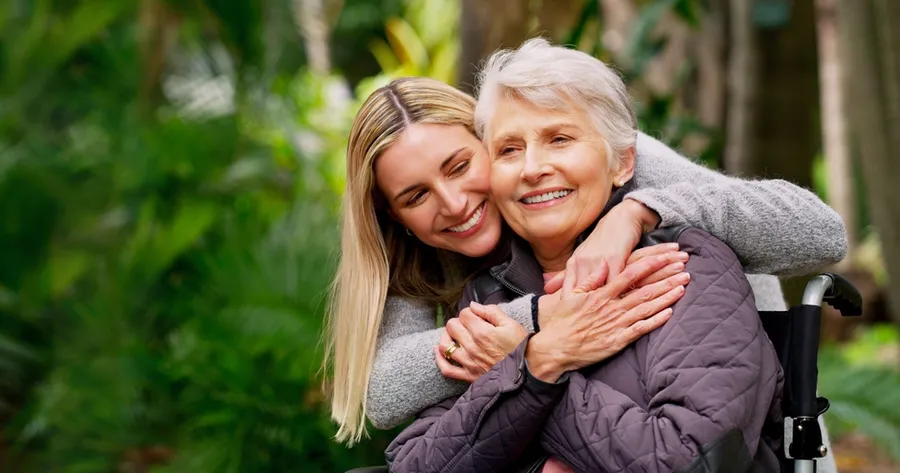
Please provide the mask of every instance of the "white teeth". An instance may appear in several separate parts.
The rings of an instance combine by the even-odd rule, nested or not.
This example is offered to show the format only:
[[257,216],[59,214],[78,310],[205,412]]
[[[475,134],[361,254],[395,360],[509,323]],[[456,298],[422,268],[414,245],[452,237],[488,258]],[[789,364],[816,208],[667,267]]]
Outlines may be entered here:
[[448,228],[449,231],[454,232],[463,232],[468,230],[475,226],[479,221],[481,217],[484,207],[482,204],[476,211],[467,221],[462,224]]
[[566,196],[572,192],[571,190],[562,190],[560,191],[555,191],[533,196],[530,196],[522,199],[523,202],[527,204],[532,204],[544,202],[560,198]]

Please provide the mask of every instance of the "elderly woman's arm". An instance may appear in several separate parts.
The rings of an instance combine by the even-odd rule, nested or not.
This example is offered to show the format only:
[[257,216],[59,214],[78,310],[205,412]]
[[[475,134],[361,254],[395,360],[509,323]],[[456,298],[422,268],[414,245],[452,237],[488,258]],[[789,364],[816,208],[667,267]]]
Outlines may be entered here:
[[641,133],[638,137],[634,179],[638,188],[626,197],[640,202],[660,215],[660,226],[689,225],[704,229],[715,237],[728,243],[738,256],[748,273],[785,275],[806,273],[843,259],[848,249],[845,228],[839,216],[811,192],[783,180],[750,181],[726,176],[694,163],[655,139]]
[[[733,252],[722,242],[697,229],[688,229],[678,238],[682,248],[692,256],[686,267],[692,279],[668,323],[638,342],[638,351],[645,351],[645,357],[638,356],[646,403],[640,403],[598,380],[588,378],[580,372],[571,372],[565,397],[560,401],[542,433],[542,443],[547,451],[558,456],[577,471],[670,472],[691,471],[692,466],[705,465],[711,471],[745,471],[756,454],[766,420],[776,420],[783,376],[775,352],[764,331],[754,305],[752,293]],[[723,461],[730,462],[725,469],[717,468]]]
[[[444,329],[436,327],[436,315],[435,308],[423,303],[396,297],[389,297],[386,304],[372,371],[369,380],[366,408],[367,417],[377,429],[387,429],[395,427],[424,409],[448,398],[462,394],[469,384],[444,377],[435,362],[434,350]],[[531,309],[531,295],[498,305],[505,313],[518,322],[529,332],[533,332]]]
[[545,383],[529,375],[524,368],[526,341],[472,384],[461,397],[449,399],[427,409],[388,446],[386,457],[391,471],[395,473],[416,472],[471,473],[505,472],[525,454],[529,446],[536,437],[566,388],[564,383]]

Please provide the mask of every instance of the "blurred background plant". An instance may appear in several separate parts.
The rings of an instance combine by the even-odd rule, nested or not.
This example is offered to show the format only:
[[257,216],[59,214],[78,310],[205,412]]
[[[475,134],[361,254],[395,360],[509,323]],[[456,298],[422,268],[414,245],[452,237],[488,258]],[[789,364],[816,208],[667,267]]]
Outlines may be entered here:
[[[797,73],[776,53],[787,48],[808,55],[801,30],[816,31],[812,0],[788,2],[788,19],[774,7],[743,17],[739,5],[695,0],[496,0],[251,0],[125,1],[10,0],[0,3],[0,247],[5,250],[0,270],[0,470],[22,472],[187,472],[338,471],[383,461],[383,450],[394,432],[372,432],[372,439],[350,450],[333,442],[322,385],[320,338],[326,292],[335,258],[345,139],[354,113],[364,96],[394,76],[427,75],[471,89],[473,64],[497,46],[514,46],[538,31],[617,64],[639,105],[641,127],[710,166],[751,175],[781,176],[814,188],[831,201],[848,178],[854,199],[847,221],[860,236],[851,272],[866,290],[867,322],[857,327],[831,320],[823,352],[821,392],[832,397],[831,421],[837,435],[875,438],[873,450],[900,459],[900,420],[891,409],[900,399],[898,336],[888,303],[893,254],[881,254],[896,233],[873,231],[865,185],[873,179],[853,163],[853,178],[835,175],[818,127],[819,101],[791,113],[768,105],[806,92],[807,83],[777,75]],[[751,89],[779,88],[750,111],[725,78],[740,71],[741,45],[756,47]],[[766,126],[733,129],[734,122],[769,123],[769,114],[795,119],[807,110],[791,139],[810,148],[768,146],[779,141]],[[756,36],[750,44],[725,34],[727,23],[747,20]],[[871,460],[845,460],[848,470],[870,468]],[[753,151],[734,157],[735,141]],[[817,85],[819,73],[813,56],[810,80]]]

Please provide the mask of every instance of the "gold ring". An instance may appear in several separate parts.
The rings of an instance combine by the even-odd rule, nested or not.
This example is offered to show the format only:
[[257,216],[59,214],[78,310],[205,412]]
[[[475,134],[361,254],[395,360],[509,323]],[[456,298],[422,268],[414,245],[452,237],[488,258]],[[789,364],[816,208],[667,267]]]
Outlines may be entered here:
[[454,341],[452,345],[445,351],[444,356],[448,361],[453,361],[452,358],[452,354],[453,354],[455,350],[459,348],[459,344]]

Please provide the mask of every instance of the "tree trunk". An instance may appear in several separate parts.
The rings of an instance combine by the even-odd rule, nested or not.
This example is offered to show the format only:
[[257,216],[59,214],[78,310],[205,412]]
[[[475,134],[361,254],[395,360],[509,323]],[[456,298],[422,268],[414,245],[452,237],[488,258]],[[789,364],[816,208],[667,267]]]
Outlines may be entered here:
[[857,214],[852,164],[848,142],[847,127],[847,120],[844,108],[843,66],[838,49],[838,33],[836,13],[836,0],[816,0],[816,16],[818,40],[821,118],[824,157],[827,171],[827,194],[829,203],[841,217],[847,230],[849,246],[848,257],[837,267],[838,271],[845,271],[853,266],[853,258],[858,245],[857,224]]
[[752,16],[753,0],[730,0],[731,28],[731,38],[730,57],[728,67],[728,92],[727,137],[724,153],[725,169],[733,175],[749,175],[754,173],[754,125],[757,114],[756,110],[758,73],[758,54]]
[[473,93],[478,66],[485,58],[499,48],[516,48],[529,37],[541,35],[556,41],[573,26],[581,10],[582,0],[492,0],[462,0],[460,24],[461,50],[458,72],[458,85],[463,90]]
[[838,20],[840,29],[842,59],[847,66],[847,104],[854,141],[862,166],[873,223],[880,236],[882,251],[890,282],[887,292],[889,307],[895,321],[900,322],[900,292],[896,281],[900,280],[900,179],[900,166],[894,156],[900,148],[900,61],[900,31],[890,23],[900,17],[900,3],[895,0],[855,0],[838,2]]
[[529,0],[462,0],[460,24],[461,51],[459,59],[458,85],[461,89],[471,93],[475,87],[476,74],[481,61],[497,48],[515,48],[527,38],[530,30],[531,16],[529,9]]
[[295,23],[304,39],[304,43],[308,64],[312,72],[319,75],[327,74],[331,67],[329,44],[329,21],[326,15],[326,10],[322,0],[293,0],[293,7]]
[[754,145],[754,174],[770,177],[779,177],[808,188],[812,186],[812,162],[820,147],[819,129],[816,125],[818,105],[818,74],[814,0],[793,0],[787,24],[778,27],[757,30],[757,43],[760,49],[759,63],[758,104]]

